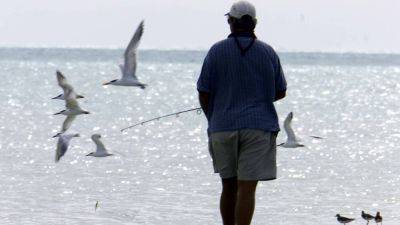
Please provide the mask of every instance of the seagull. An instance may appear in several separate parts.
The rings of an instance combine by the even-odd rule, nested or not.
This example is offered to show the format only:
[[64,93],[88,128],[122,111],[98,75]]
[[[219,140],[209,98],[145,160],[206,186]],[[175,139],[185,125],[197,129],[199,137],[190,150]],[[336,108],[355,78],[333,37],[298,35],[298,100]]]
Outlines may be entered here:
[[97,134],[93,134],[91,137],[91,138],[96,145],[96,152],[92,152],[85,156],[101,157],[105,157],[113,155],[114,154],[109,154],[106,149],[103,143],[100,141],[101,135]]
[[81,109],[76,99],[77,98],[75,92],[74,94],[73,90],[69,90],[68,92],[67,90],[65,102],[66,102],[66,107],[67,109],[54,114],[55,115],[60,115],[58,114],[67,115],[76,115],[85,114],[89,114],[89,112]]
[[375,217],[371,215],[366,213],[363,211],[361,213],[362,218],[367,221],[367,225],[368,225],[370,220],[375,219]]
[[355,220],[354,218],[349,218],[343,217],[338,214],[335,216],[337,217],[337,221],[340,223],[345,224],[349,223]]
[[55,162],[58,162],[63,155],[65,154],[68,149],[69,143],[70,142],[72,138],[76,137],[80,137],[80,135],[78,134],[61,134],[57,136],[59,137],[58,139],[56,153]]
[[[56,73],[58,84],[63,90],[63,94],[61,94],[51,99],[56,99],[65,100],[65,94],[71,91],[73,92],[73,87],[69,84],[68,84],[66,79],[64,75],[59,71],[57,69]],[[84,96],[80,95],[76,95],[76,97],[77,99],[82,98],[84,98]]]
[[380,216],[380,212],[377,212],[376,216],[375,217],[375,221],[377,224],[380,223],[382,224],[383,219],[381,215]]
[[137,86],[145,90],[146,84],[140,83],[136,75],[137,61],[137,49],[144,30],[144,21],[141,21],[135,33],[127,47],[124,54],[124,64],[119,65],[120,69],[122,73],[122,78],[113,80],[109,82],[104,83],[103,85],[129,86]]
[[278,145],[283,147],[288,148],[304,147],[304,145],[300,144],[297,139],[295,134],[291,126],[291,122],[293,118],[293,112],[290,112],[284,121],[284,129],[287,135],[287,139],[285,143],[282,143]]

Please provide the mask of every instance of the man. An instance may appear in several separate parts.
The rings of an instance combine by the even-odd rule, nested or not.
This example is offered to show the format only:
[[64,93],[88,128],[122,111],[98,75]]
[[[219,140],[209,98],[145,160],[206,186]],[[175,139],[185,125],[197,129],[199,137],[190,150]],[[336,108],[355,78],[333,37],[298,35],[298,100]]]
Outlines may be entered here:
[[277,55],[271,47],[255,38],[254,30],[257,22],[256,17],[256,11],[253,5],[245,1],[240,1],[233,4],[230,11],[227,15],[231,33],[228,38],[213,45],[206,56],[197,85],[200,103],[208,121],[209,146],[215,172],[219,174],[222,180],[222,191],[220,201],[220,211],[224,225],[250,225],[255,205],[255,192],[258,181],[271,180],[276,179],[276,136],[279,129],[278,119],[273,102],[286,97],[286,81]]

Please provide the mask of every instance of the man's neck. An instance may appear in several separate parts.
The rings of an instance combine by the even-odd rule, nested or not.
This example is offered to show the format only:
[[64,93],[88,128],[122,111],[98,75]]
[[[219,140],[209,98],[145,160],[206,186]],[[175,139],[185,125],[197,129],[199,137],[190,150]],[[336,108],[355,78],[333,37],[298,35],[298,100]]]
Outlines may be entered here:
[[227,37],[251,37],[256,38],[255,33],[254,35],[254,31],[239,30],[235,30]]

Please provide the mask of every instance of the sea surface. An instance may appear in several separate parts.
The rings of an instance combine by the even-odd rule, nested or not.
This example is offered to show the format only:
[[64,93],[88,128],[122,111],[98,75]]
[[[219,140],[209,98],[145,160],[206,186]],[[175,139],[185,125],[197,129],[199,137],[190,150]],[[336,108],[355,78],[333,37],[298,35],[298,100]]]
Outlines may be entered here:
[[[222,224],[218,209],[221,186],[218,175],[214,174],[207,147],[206,122],[203,114],[192,112],[164,119],[128,130],[122,134],[120,129],[140,121],[182,110],[198,107],[197,93],[195,85],[206,51],[168,51],[140,50],[137,76],[149,86],[144,90],[130,87],[101,86],[103,82],[118,78],[121,74],[117,64],[122,62],[123,49],[56,49],[0,48],[0,224],[29,225],[33,224],[48,225],[111,225],[134,224],[157,225],[207,225]],[[400,225],[400,55],[376,54],[279,53],[288,83],[287,97],[276,104],[281,123],[289,112],[294,112],[293,128],[307,147],[292,149],[278,148],[278,180],[260,183],[257,192],[256,208],[253,221],[254,225],[322,225],[337,224],[335,214],[358,218],[353,224],[365,224],[360,215],[361,210],[373,213],[380,210],[386,225]],[[81,107],[92,113],[78,117],[68,132],[77,132],[82,136],[72,140],[69,150],[59,163],[55,163],[56,139],[50,137],[58,132],[65,117],[51,115],[64,108],[64,101],[50,99],[61,93],[55,74],[56,69],[62,71],[78,93],[86,97],[80,101]],[[100,133],[105,146],[116,156],[104,158],[92,158],[85,155],[96,149],[89,136]],[[280,132],[278,142],[285,141],[285,132]],[[309,135],[323,136],[322,140],[311,139]],[[95,210],[97,200],[100,206]]]

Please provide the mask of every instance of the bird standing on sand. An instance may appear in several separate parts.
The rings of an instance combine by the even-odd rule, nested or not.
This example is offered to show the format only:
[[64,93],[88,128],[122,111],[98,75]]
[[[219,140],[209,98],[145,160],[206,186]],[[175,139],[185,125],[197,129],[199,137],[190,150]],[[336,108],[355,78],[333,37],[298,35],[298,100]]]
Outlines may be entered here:
[[380,223],[382,224],[383,219],[381,215],[380,216],[380,212],[377,212],[376,216],[375,217],[375,221],[377,224]]
[[91,138],[96,145],[96,152],[92,152],[87,155],[87,156],[100,157],[105,157],[113,155],[114,154],[109,154],[106,149],[103,143],[100,141],[101,135],[97,134],[93,134]]
[[70,142],[72,138],[81,136],[78,134],[59,134],[58,137],[59,138],[57,144],[56,155],[55,160],[57,163],[64,154],[65,154],[68,149],[69,145],[69,141]]
[[349,223],[355,220],[354,218],[348,218],[341,216],[339,215],[341,214],[337,214],[336,217],[337,217],[337,221],[340,223],[345,224]]
[[119,65],[121,70],[122,75],[122,79],[116,79],[109,82],[104,83],[103,85],[129,86],[137,86],[141,88],[141,89],[145,89],[146,84],[140,83],[136,75],[137,61],[137,49],[144,30],[144,21],[141,21],[135,33],[127,47],[124,54],[124,65]]
[[[74,91],[73,87],[69,84],[68,84],[67,80],[63,74],[59,71],[56,71],[56,73],[58,84],[63,90],[63,94],[61,94],[51,99],[56,99],[65,100],[65,98],[66,94],[72,91],[73,93]],[[85,98],[81,95],[77,95],[76,93],[76,97],[77,99],[81,98]]]
[[371,215],[366,213],[363,211],[361,213],[362,218],[367,221],[367,225],[368,225],[370,220],[375,219],[375,217]]

